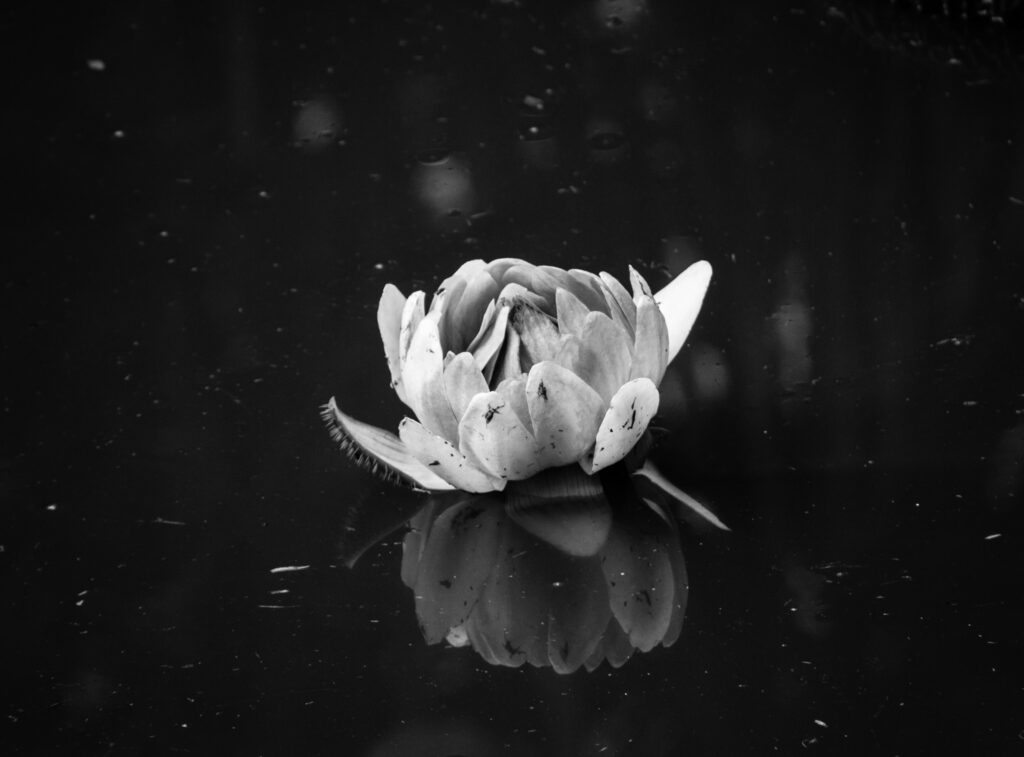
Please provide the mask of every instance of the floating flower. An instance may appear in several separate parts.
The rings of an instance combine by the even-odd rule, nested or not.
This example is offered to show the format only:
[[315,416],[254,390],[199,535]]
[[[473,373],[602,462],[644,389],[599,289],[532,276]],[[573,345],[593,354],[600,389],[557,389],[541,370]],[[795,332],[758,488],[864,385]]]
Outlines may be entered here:
[[659,405],[658,387],[667,365],[680,350],[698,314],[711,277],[711,266],[703,261],[693,264],[655,295],[639,273],[630,267],[631,293],[612,276],[531,264],[509,257],[488,262],[476,260],[465,263],[440,286],[426,310],[423,291],[406,297],[392,284],[385,285],[378,310],[378,322],[394,390],[416,417],[402,420],[397,436],[343,414],[332,397],[323,412],[337,440],[356,457],[427,490],[458,490],[477,493],[502,491],[509,481],[524,481],[547,469],[577,464],[590,476],[622,460],[642,438]]

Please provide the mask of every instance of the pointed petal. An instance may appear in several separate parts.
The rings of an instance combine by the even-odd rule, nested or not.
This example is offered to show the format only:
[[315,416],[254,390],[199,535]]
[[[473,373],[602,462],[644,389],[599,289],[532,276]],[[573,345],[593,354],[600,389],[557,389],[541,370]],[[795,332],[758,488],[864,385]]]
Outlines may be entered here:
[[459,424],[460,451],[479,468],[502,480],[518,480],[527,478],[539,470],[539,460],[536,453],[536,442],[533,435],[519,419],[512,406],[511,399],[497,390],[474,397]]
[[636,310],[636,332],[633,363],[630,372],[630,379],[648,377],[658,386],[664,375],[668,360],[668,330],[663,316],[652,296],[642,297]]
[[406,402],[427,429],[452,442],[457,441],[458,421],[446,397],[443,376],[443,356],[436,324],[431,318],[423,318],[412,337],[403,368],[402,380],[406,393]]
[[470,344],[487,319],[486,313],[488,306],[497,296],[499,292],[498,285],[486,270],[481,270],[469,279],[457,303],[453,298],[442,318],[442,337],[445,348],[457,352],[467,351]]
[[705,521],[720,529],[728,531],[730,530],[711,510],[670,482],[650,461],[646,461],[642,467],[635,471],[633,475],[643,477],[650,481],[665,493],[671,497],[678,508],[680,506],[697,515]]
[[416,421],[405,417],[399,427],[399,436],[412,455],[423,465],[434,472],[453,487],[466,492],[482,493],[504,489],[505,481],[492,477],[472,464],[453,444],[429,431]]
[[501,258],[493,260],[487,263],[486,269],[496,282],[501,284],[507,271],[514,266],[530,266],[531,264],[522,259],[508,257],[510,258]]
[[641,298],[651,296],[652,292],[648,283],[644,277],[633,267],[629,265],[630,278],[634,302],[638,303]]
[[399,338],[401,330],[401,321],[406,299],[394,285],[387,283],[384,288],[378,307],[377,315],[378,325],[391,377],[391,383],[400,399],[405,400],[404,389],[401,384],[401,367],[399,349]]
[[698,315],[712,275],[711,265],[706,261],[700,261],[690,266],[654,296],[666,320],[669,338],[669,363],[675,357],[685,342]]
[[421,558],[414,590],[417,616],[428,644],[436,643],[445,638],[451,628],[463,625],[473,611],[495,561],[502,515],[500,507],[484,498],[471,498],[450,507],[438,517],[431,530]]
[[628,292],[616,278],[605,272],[601,272],[600,277],[605,286],[604,293],[611,317],[625,329],[631,341],[635,335],[636,314],[636,305]]
[[526,383],[526,397],[541,464],[544,468],[569,464],[578,461],[594,443],[606,407],[600,395],[573,372],[554,362],[543,362],[533,366]]
[[331,430],[332,437],[347,451],[352,443],[358,446],[358,451],[369,456],[410,479],[418,486],[430,490],[449,490],[454,488],[418,460],[400,439],[390,432],[359,421],[343,413],[338,407],[333,396],[323,408],[323,415]]
[[489,391],[488,385],[474,359],[472,353],[464,352],[455,356],[444,368],[444,379],[445,393],[455,417],[461,419],[474,396]]
[[598,276],[590,272],[572,268],[568,273],[572,282],[568,289],[591,310],[608,314],[608,307],[603,292],[603,284]]
[[576,365],[571,369],[597,391],[604,401],[608,403],[617,390],[628,380],[632,359],[630,340],[623,328],[614,322],[610,317],[598,312],[591,312],[587,317],[581,338],[582,344]]
[[527,264],[514,266],[506,272],[503,281],[508,282],[514,282],[523,286],[526,290],[535,294],[541,299],[538,303],[543,311],[549,315],[553,315],[555,308],[555,292],[560,286],[559,280],[542,268]]
[[424,292],[415,290],[407,299],[402,311],[399,340],[399,360],[403,367],[405,362],[411,340],[420,322],[424,317]]
[[469,349],[487,381],[490,382],[501,348],[505,342],[510,308],[505,305],[496,309],[492,319],[484,331],[482,331],[470,346]]
[[553,317],[528,302],[518,302],[512,308],[509,319],[510,331],[515,331],[521,338],[520,361],[525,371],[535,363],[554,358],[559,342],[559,330]]
[[520,375],[503,381],[496,390],[502,397],[506,398],[519,421],[530,433],[534,433],[533,425],[529,409],[526,392],[527,388],[527,377],[524,373]]
[[651,419],[656,414],[659,403],[658,390],[650,379],[640,378],[625,383],[614,396],[597,432],[593,457],[586,457],[580,462],[587,474],[592,474],[622,459],[644,434]]
[[582,335],[582,331],[586,318],[590,311],[582,301],[566,289],[558,289],[556,293],[557,313],[557,321],[560,334],[572,334],[578,337]]

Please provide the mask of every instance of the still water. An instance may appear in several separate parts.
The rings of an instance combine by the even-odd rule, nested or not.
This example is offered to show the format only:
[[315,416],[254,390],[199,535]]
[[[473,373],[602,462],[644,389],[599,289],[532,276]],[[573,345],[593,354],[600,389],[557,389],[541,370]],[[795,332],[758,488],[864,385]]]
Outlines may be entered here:
[[[1018,3],[740,2],[723,5],[635,0],[557,3],[491,1],[462,6],[405,2],[308,3],[302,9],[225,3],[190,9],[168,5],[92,9],[80,18],[12,12],[7,165],[20,191],[7,226],[0,555],[7,648],[0,743],[5,754],[500,755],[1020,754],[1024,747],[1024,690],[1020,633],[1024,475],[1024,102],[1021,98],[1022,12]],[[636,533],[667,570],[649,580],[676,587],[637,649],[585,633],[615,611],[586,600],[607,591],[602,563],[557,549],[491,501],[474,505],[391,485],[347,460],[322,424],[319,408],[331,397],[362,420],[395,432],[405,409],[392,391],[375,315],[384,284],[430,292],[465,260],[507,257],[628,277],[631,264],[658,289],[695,260],[707,259],[716,270],[693,332],[664,377],[650,458],[671,481],[711,508],[731,529],[625,509],[606,522],[613,541]],[[575,672],[560,672],[517,642],[506,647],[418,579],[459,554],[482,575],[504,558],[474,543],[427,547],[427,535],[449,507],[466,508],[538,560],[522,571],[537,590],[506,589],[502,623],[539,627],[564,612]],[[517,598],[537,594],[550,604],[537,620]]]

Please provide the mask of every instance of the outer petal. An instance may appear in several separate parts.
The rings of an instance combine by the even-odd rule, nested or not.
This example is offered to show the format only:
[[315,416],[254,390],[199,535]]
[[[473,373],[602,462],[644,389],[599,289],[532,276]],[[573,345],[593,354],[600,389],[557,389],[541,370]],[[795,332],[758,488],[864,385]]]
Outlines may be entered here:
[[410,479],[424,489],[433,490],[449,490],[454,488],[417,459],[401,440],[389,432],[359,421],[343,413],[338,407],[333,396],[323,408],[323,416],[330,428],[332,437],[345,448],[353,442],[358,446],[360,452],[364,453]]
[[436,323],[431,318],[423,318],[417,328],[410,343],[402,373],[402,380],[407,396],[406,402],[427,429],[453,442],[457,441],[458,432],[457,419],[446,397],[443,376],[443,357]]
[[628,380],[632,358],[630,340],[624,329],[602,313],[592,312],[587,317],[581,338],[581,347],[576,365],[571,369],[598,392],[606,403],[610,401],[615,392]]
[[419,423],[406,417],[399,426],[399,437],[418,461],[436,473],[455,488],[472,493],[482,493],[504,489],[505,481],[492,477],[472,464],[456,447],[446,440],[430,432]]
[[712,275],[711,265],[706,261],[699,261],[689,267],[655,295],[655,299],[658,303],[665,318],[668,330],[669,342],[669,363],[676,356],[684,343],[698,315]]
[[459,424],[460,451],[477,466],[494,477],[502,479],[520,480],[530,477],[540,469],[534,436],[522,423],[513,408],[511,398],[498,391],[494,391],[474,397]]
[[505,274],[504,282],[508,283],[512,282],[520,284],[529,291],[534,293],[542,299],[541,309],[550,315],[554,313],[555,303],[555,293],[559,286],[559,280],[543,269],[530,265],[519,265],[511,267]]
[[576,336],[581,336],[586,319],[590,311],[586,305],[567,289],[558,289],[556,293],[557,313],[556,317],[560,334],[572,334]]
[[630,373],[630,379],[642,377],[650,378],[656,385],[660,384],[668,362],[668,333],[665,320],[659,308],[651,296],[642,296],[636,311],[636,334],[634,348],[634,358]]
[[656,414],[659,403],[659,393],[653,382],[647,378],[637,378],[623,385],[613,397],[597,433],[593,457],[585,457],[580,464],[588,474],[592,474],[620,460],[631,450],[646,430],[651,418]]
[[526,391],[527,385],[527,375],[521,375],[507,379],[500,384],[497,388],[498,393],[509,401],[510,406],[520,422],[530,433],[535,433],[528,404]]
[[485,325],[468,349],[473,355],[485,378],[489,381],[492,375],[506,337],[510,308],[506,305],[495,308],[489,323]]
[[407,299],[402,311],[399,340],[399,355],[400,363],[404,366],[411,339],[424,315],[424,292],[415,290]]
[[567,288],[591,310],[602,312],[608,315],[608,307],[603,293],[604,289],[603,284],[598,276],[590,272],[572,268],[568,273],[573,283]]
[[570,464],[581,459],[594,442],[605,407],[601,396],[573,372],[553,362],[544,361],[533,366],[526,383],[526,398],[537,444],[541,464],[544,468]]
[[635,333],[636,315],[636,305],[626,290],[616,278],[605,272],[601,272],[600,277],[605,286],[605,298],[612,318],[621,325],[632,339]]
[[406,303],[406,298],[397,287],[389,283],[384,287],[378,307],[377,316],[378,324],[391,377],[392,386],[400,398],[405,401],[404,388],[401,383],[401,367],[399,345],[399,338],[404,307]]
[[641,274],[633,267],[629,265],[630,278],[634,301],[638,303],[642,297],[651,296],[652,294],[649,284]]
[[442,318],[442,342],[445,348],[457,352],[466,351],[484,321],[488,304],[496,298],[500,288],[487,270],[479,270],[467,283],[458,302],[451,300]]
[[474,396],[488,391],[488,385],[474,359],[472,354],[468,352],[463,352],[453,358],[444,368],[444,383],[446,396],[456,419],[461,419]]

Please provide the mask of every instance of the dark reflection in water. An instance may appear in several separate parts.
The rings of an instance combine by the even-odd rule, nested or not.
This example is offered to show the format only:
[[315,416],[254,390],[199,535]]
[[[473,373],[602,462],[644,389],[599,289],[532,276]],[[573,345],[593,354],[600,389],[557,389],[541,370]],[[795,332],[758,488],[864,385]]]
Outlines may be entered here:
[[[606,476],[604,488],[573,498],[542,496],[513,490],[502,494],[435,498],[413,517],[403,544],[402,581],[413,590],[418,620],[428,645],[445,640],[453,646],[469,645],[489,663],[517,667],[526,663],[570,674],[582,666],[592,671],[606,660],[613,668],[623,665],[637,649],[646,653],[658,645],[672,646],[681,631],[689,587],[676,519],[652,501],[643,501],[630,486],[612,482],[610,493]],[[550,475],[580,475],[560,470]]]

